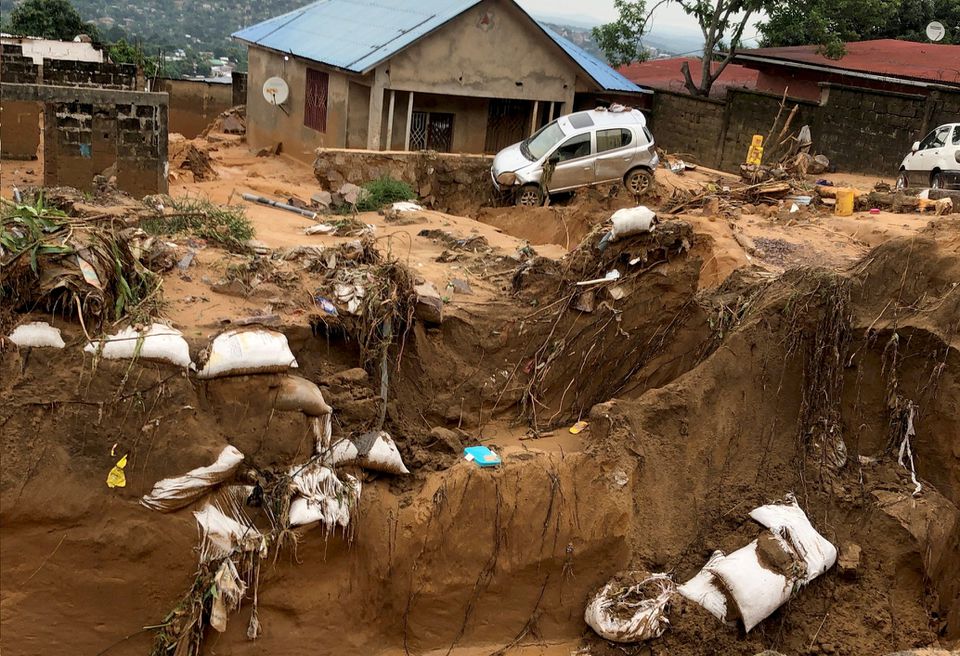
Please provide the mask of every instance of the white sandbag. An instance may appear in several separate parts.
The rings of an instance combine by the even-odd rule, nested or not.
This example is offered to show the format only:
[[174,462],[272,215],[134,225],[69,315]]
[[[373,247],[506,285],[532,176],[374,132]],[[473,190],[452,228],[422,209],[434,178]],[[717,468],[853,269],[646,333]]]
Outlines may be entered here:
[[361,489],[360,480],[347,474],[342,482],[333,470],[317,462],[313,462],[306,465],[292,467],[290,471],[295,495],[291,501],[289,513],[289,526],[300,526],[320,522],[324,524],[329,532],[338,526],[344,528],[349,524],[352,510],[358,506]]
[[746,546],[718,560],[704,569],[715,576],[727,591],[734,602],[747,632],[748,632],[788,600],[792,594],[794,582],[783,575],[761,564],[757,552],[758,541],[754,540]]
[[787,540],[806,565],[806,576],[802,579],[802,583],[808,583],[826,571],[835,564],[837,557],[837,548],[822,536],[812,525],[804,512],[792,497],[788,497],[792,503],[766,505],[754,509],[750,514],[751,518],[778,534]]
[[253,526],[242,510],[236,505],[228,506],[227,513],[215,503],[210,503],[194,513],[199,528],[201,544],[201,562],[208,562],[226,557],[235,551],[259,551],[262,556],[266,555],[266,540],[257,528]]
[[335,465],[355,464],[365,469],[395,474],[410,474],[403,461],[401,455],[395,443],[386,431],[376,431],[364,434],[352,439],[343,439],[332,445],[327,461]]
[[717,584],[715,577],[707,568],[718,563],[724,556],[722,551],[716,550],[701,570],[693,577],[685,583],[677,587],[677,591],[685,598],[694,603],[701,606],[711,614],[721,621],[727,621],[727,605],[726,598]]
[[59,329],[51,326],[45,322],[29,322],[18,326],[9,334],[9,339],[19,347],[49,347],[62,349],[66,346]]
[[632,208],[626,208],[618,210],[611,217],[613,226],[609,234],[609,241],[613,242],[623,237],[641,233],[651,232],[654,228],[656,218],[656,214],[644,205]]
[[158,323],[154,323],[141,333],[129,326],[102,340],[93,340],[83,350],[88,353],[97,354],[106,359],[140,359],[165,362],[183,367],[192,367],[188,345],[181,332],[171,327]]
[[278,392],[273,406],[278,410],[289,411],[298,411],[312,417],[321,417],[332,413],[332,408],[326,404],[319,388],[315,383],[306,379],[290,375],[280,376]]
[[289,347],[286,336],[279,332],[263,329],[231,330],[218,335],[211,344],[207,360],[198,374],[198,378],[207,379],[223,376],[255,373],[284,372],[291,368],[297,368],[298,364]]
[[673,582],[667,574],[653,574],[633,585],[616,577],[604,586],[591,600],[586,607],[584,618],[587,624],[604,639],[621,643],[639,642],[659,637],[666,629],[669,624],[666,612],[671,598],[675,590]]
[[391,204],[388,208],[389,211],[396,212],[407,212],[422,211],[423,207],[415,202],[407,201],[399,201]]
[[231,444],[221,451],[214,463],[205,467],[196,468],[179,477],[162,479],[155,484],[152,491],[141,499],[141,504],[149,508],[163,512],[168,512],[188,505],[206,493],[213,487],[232,477],[237,468],[244,458],[243,454]]

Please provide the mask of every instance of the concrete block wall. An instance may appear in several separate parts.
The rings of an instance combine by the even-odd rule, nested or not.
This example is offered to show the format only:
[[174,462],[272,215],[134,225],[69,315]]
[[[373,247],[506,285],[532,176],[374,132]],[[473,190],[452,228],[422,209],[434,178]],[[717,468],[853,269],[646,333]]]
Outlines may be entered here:
[[134,64],[117,64],[44,59],[43,68],[43,83],[52,85],[86,87],[122,90],[136,90],[137,68]]
[[[37,159],[40,144],[40,117],[44,109],[40,103],[2,99],[0,103],[0,157],[7,159],[28,160]],[[37,84],[40,78],[40,67],[34,64],[31,58],[23,56],[21,46],[0,45],[0,81],[4,82],[26,84]]]
[[653,97],[650,126],[658,145],[670,152],[685,154],[706,166],[717,166],[720,159],[720,148],[724,122],[725,103],[717,100],[697,98],[688,95],[658,90]]
[[[744,162],[753,136],[757,134],[764,136],[765,158],[771,156],[777,157],[775,150],[777,138],[794,105],[799,107],[790,125],[789,131],[796,132],[805,124],[811,124],[816,116],[817,104],[812,102],[788,98],[785,104],[774,133],[770,134],[784,97],[778,95],[741,89],[729,89],[727,97],[726,114],[728,118],[725,129],[719,166],[723,169],[737,170],[740,164]],[[766,142],[769,134],[774,143]]]
[[40,82],[40,67],[34,64],[30,57],[24,57],[21,46],[0,45],[0,81],[4,82],[24,84],[34,84]]
[[169,94],[169,130],[178,133],[189,139],[196,137],[222,112],[232,107],[234,91],[232,85],[189,80],[161,79],[158,89]]

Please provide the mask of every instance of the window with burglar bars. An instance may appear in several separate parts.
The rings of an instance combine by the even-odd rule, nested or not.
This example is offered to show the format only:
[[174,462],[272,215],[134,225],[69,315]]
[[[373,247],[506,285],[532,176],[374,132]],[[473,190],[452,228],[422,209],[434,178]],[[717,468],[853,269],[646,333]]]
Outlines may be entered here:
[[320,132],[326,132],[328,88],[329,77],[327,73],[310,69],[306,69],[306,78],[304,120],[304,125]]
[[453,126],[454,117],[453,113],[413,112],[411,124],[410,145],[411,150],[433,150],[439,152],[450,152],[452,148]]

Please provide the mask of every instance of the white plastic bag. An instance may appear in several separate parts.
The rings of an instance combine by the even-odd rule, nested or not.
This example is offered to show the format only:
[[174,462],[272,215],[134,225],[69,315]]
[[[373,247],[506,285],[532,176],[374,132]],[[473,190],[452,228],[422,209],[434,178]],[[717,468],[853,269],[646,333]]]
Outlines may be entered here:
[[656,220],[656,214],[645,206],[638,206],[633,208],[626,208],[618,210],[611,217],[613,226],[609,234],[609,241],[614,242],[623,237],[653,231]]
[[243,454],[232,445],[228,445],[221,452],[214,463],[208,466],[194,469],[179,477],[162,479],[155,484],[152,491],[141,499],[141,504],[149,508],[163,512],[168,512],[188,505],[206,493],[214,486],[232,477],[237,468],[244,458]]
[[355,464],[365,469],[401,475],[410,473],[403,462],[401,455],[395,443],[386,431],[376,431],[363,434],[356,438],[341,440],[332,445],[327,459],[331,464],[338,465]]
[[635,584],[616,576],[591,599],[586,608],[584,618],[587,624],[604,639],[621,643],[639,642],[659,637],[666,629],[669,623],[666,613],[671,598],[675,591],[674,583],[667,574],[652,574]]
[[715,577],[707,568],[718,563],[724,556],[722,551],[716,550],[711,556],[703,568],[693,577],[685,583],[677,587],[677,591],[686,599],[701,606],[711,614],[721,621],[727,621],[727,604],[725,596],[717,584]]
[[158,323],[154,323],[141,333],[129,326],[102,340],[94,340],[84,348],[85,352],[93,354],[99,353],[104,359],[132,359],[136,357],[146,360],[162,361],[182,367],[190,367],[192,363],[190,358],[189,347],[181,332],[171,327]]
[[238,608],[241,600],[246,591],[247,587],[241,578],[231,558],[225,558],[214,578],[213,595],[209,622],[212,628],[223,634],[226,629],[227,615]]
[[826,571],[835,564],[837,557],[837,548],[822,536],[812,525],[804,512],[792,497],[788,497],[791,503],[765,505],[752,510],[749,516],[788,541],[798,555],[804,560],[806,567],[806,575],[802,581],[805,585]]
[[65,343],[58,328],[53,327],[45,322],[29,322],[17,326],[9,335],[10,340],[19,347],[49,347],[61,349],[65,347]]
[[210,503],[194,513],[200,533],[201,547],[201,562],[208,562],[227,557],[235,551],[259,551],[261,555],[266,555],[266,539],[252,523],[240,507],[230,503],[226,512],[215,503]]
[[211,344],[208,358],[198,374],[198,378],[207,379],[223,376],[255,373],[284,372],[291,368],[297,368],[298,364],[289,347],[286,336],[281,333],[264,329],[232,330],[218,335]]

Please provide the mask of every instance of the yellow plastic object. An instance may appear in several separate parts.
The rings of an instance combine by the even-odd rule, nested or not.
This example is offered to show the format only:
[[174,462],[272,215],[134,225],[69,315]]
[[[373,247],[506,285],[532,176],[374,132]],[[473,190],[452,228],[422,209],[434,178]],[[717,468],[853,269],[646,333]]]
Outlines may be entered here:
[[848,216],[852,215],[854,208],[854,203],[855,195],[853,189],[846,188],[836,189],[836,203],[834,213],[838,216]]
[[126,483],[124,469],[127,463],[127,455],[124,455],[109,472],[106,481],[108,488],[125,487]]
[[579,420],[574,425],[569,428],[569,432],[572,434],[578,434],[588,427],[588,421]]
[[763,135],[753,135],[751,144],[747,152],[746,163],[757,166],[761,165],[763,152]]

